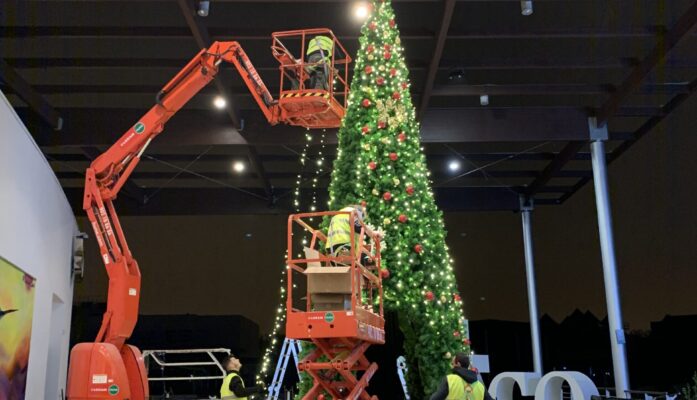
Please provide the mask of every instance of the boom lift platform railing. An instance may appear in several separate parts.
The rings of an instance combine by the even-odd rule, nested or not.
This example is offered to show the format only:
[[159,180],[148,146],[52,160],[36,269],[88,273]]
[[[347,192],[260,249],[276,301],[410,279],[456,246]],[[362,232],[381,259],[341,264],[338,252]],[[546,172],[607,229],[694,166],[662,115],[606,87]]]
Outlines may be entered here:
[[[364,352],[372,345],[385,343],[383,296],[381,274],[380,240],[377,234],[371,234],[371,245],[366,244],[364,239],[368,231],[362,220],[358,219],[354,211],[320,212],[291,215],[288,220],[287,303],[286,337],[291,339],[310,340],[316,348],[299,362],[298,369],[307,373],[313,378],[313,386],[302,400],[315,400],[325,392],[336,399],[347,399],[376,400],[376,396],[370,396],[365,390],[378,365],[367,360]],[[347,254],[323,254],[320,247],[327,239],[322,230],[313,227],[310,223],[335,216],[341,214],[348,214],[350,227],[357,222],[362,226],[359,233],[351,230],[350,243],[354,243]],[[310,246],[304,249],[305,256],[293,257],[298,253],[294,247],[294,228],[299,229],[298,233],[311,235]],[[295,279],[294,275],[298,275],[304,279]]]
[[[217,375],[212,375],[194,376],[190,375],[184,376],[166,376],[158,377],[148,376],[149,382],[160,381],[182,381],[205,380],[221,380],[225,378],[226,372],[218,359],[214,354],[219,353],[230,355],[231,353],[230,349],[218,348],[213,349],[188,349],[166,350],[143,350],[143,356],[146,366],[150,359],[163,369],[170,367],[174,368],[193,367],[216,367],[221,373]],[[166,361],[166,354],[178,355],[191,354],[203,354],[207,355],[209,360],[201,361],[182,361],[170,362]]]

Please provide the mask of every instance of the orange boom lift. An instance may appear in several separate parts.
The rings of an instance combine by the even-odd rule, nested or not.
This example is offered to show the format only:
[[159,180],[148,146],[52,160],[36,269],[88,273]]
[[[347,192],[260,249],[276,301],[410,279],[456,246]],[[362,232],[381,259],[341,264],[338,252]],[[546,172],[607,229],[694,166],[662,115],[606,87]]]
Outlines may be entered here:
[[[283,123],[310,128],[338,127],[344,114],[348,93],[347,77],[350,58],[332,32],[326,28],[273,33],[271,48],[274,56],[280,63],[281,94],[277,100],[272,97],[253,65],[238,42],[215,42],[207,49],[201,50],[157,95],[156,104],[111,147],[91,163],[86,172],[85,188],[83,205],[93,229],[109,279],[107,307],[95,342],[78,344],[71,351],[67,393],[70,400],[106,399],[121,400],[146,400],[149,395],[147,376],[141,353],[136,347],[126,344],[136,324],[139,306],[141,275],[138,265],[128,246],[113,204],[119,192],[139,162],[142,154],[154,138],[162,132],[167,121],[216,76],[222,63],[230,63],[237,69],[269,123],[273,125]],[[330,37],[334,43],[330,64],[308,64],[303,59],[308,41],[318,35]],[[324,68],[329,84],[326,89],[306,88],[306,80],[314,68]],[[293,56],[284,42],[300,47],[300,59]],[[284,89],[284,84],[293,81],[291,89]]]
[[[326,234],[310,225],[315,220],[342,214],[349,214],[349,224],[353,227],[356,220],[355,212],[337,212],[308,213],[291,215],[288,220],[287,285],[287,309],[286,338],[312,341],[316,348],[298,363],[298,369],[307,373],[313,378],[314,384],[302,400],[324,399],[324,391],[336,399],[378,400],[376,396],[370,396],[365,390],[379,365],[366,359],[365,352],[373,344],[384,344],[385,340],[382,280],[381,273],[380,241],[376,235],[371,237],[372,246],[365,244],[366,228],[361,220],[361,233],[351,232],[351,243],[355,243],[347,254],[323,255],[319,248],[326,239]],[[309,247],[304,247],[304,257],[294,249],[293,235],[311,236]],[[372,260],[368,265],[362,265],[365,259]]]

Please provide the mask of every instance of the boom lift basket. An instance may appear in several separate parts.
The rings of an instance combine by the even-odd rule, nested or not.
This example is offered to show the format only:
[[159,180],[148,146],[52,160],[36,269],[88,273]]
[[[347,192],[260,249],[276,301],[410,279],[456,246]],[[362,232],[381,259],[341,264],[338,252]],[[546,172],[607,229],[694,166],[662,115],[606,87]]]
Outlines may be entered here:
[[[331,30],[323,28],[277,32],[272,34],[272,54],[280,62],[280,93],[278,101],[284,121],[290,124],[310,128],[338,128],[344,116],[349,93],[348,76],[348,68],[351,58]],[[330,54],[324,54],[324,61],[310,63],[307,52],[311,40],[319,35],[329,38],[333,44]],[[324,77],[327,84],[311,86],[311,83],[319,71]]]

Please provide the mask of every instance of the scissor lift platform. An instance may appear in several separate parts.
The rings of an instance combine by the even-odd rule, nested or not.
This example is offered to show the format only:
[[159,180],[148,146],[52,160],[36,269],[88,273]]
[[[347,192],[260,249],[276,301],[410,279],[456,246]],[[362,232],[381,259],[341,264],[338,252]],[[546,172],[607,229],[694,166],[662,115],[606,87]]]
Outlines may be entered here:
[[[356,222],[355,212],[317,212],[291,215],[288,221],[288,286],[286,338],[311,341],[316,348],[299,362],[298,368],[312,376],[315,384],[302,400],[316,400],[325,392],[337,399],[350,399],[377,400],[376,396],[370,396],[365,390],[378,365],[367,360],[364,352],[372,345],[385,343],[383,298],[381,275],[380,243],[378,237],[372,237],[372,245],[365,244],[366,229],[361,220],[361,233],[351,232],[351,243],[357,244],[345,254],[338,255],[324,254],[317,249],[326,241],[326,236],[322,231],[311,226],[310,222],[332,217],[339,214],[348,214],[351,227]],[[348,290],[330,296],[344,298],[343,302],[317,303],[316,298],[318,287],[311,282],[312,277],[328,282],[334,279],[343,281]],[[297,234],[311,236],[309,247],[304,248],[304,256],[297,252],[293,238]],[[362,260],[370,260],[370,265],[363,265]],[[298,254],[298,259],[292,256]]]

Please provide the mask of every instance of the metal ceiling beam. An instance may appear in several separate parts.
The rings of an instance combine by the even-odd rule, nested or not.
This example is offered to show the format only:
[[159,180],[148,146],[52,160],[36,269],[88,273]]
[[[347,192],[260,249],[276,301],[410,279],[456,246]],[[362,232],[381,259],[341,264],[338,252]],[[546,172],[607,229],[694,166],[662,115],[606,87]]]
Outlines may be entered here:
[[60,114],[49,104],[47,100],[43,97],[28,83],[4,60],[0,58],[0,81],[4,82],[16,94],[37,114],[41,117],[43,121],[57,131],[61,130],[63,126],[63,120]]
[[[455,84],[435,86],[431,94],[432,97],[495,95],[592,95],[613,93],[617,89],[611,84],[506,84],[464,85]],[[100,84],[40,84],[32,86],[38,91],[44,94],[107,93],[151,94],[159,91],[162,86],[156,85]],[[677,94],[689,92],[689,82],[644,83],[637,91],[642,94]],[[247,86],[233,86],[228,89],[237,96],[250,96]],[[200,93],[210,94],[216,89],[210,88],[204,88]],[[277,92],[278,88],[268,87],[272,93]],[[420,92],[412,92],[412,96],[419,96]]]
[[[551,60],[547,59],[510,59],[493,60],[473,59],[465,61],[443,59],[438,69],[440,71],[461,68],[465,70],[506,70],[589,69],[622,69],[632,66],[636,62],[628,59],[602,60],[566,59]],[[153,68],[166,68],[179,69],[187,60],[179,58],[56,58],[45,57],[29,58],[23,57],[17,58],[7,57],[7,62],[17,69],[32,68],[74,68],[78,69],[93,68],[132,68],[136,69]],[[697,59],[671,59],[666,61],[666,67],[673,69],[692,69],[697,68]],[[407,61],[409,70],[423,70],[428,68],[429,61],[412,59]],[[278,71],[278,65],[259,65],[256,70],[265,71]]]
[[455,0],[444,0],[444,8],[439,30],[437,35],[433,53],[426,76],[426,80],[422,92],[422,94],[419,106],[417,110],[417,116],[422,117],[428,105],[438,69],[441,60],[444,47],[454,10],[455,4]]
[[573,159],[578,152],[585,145],[586,141],[570,141],[564,148],[555,158],[552,162],[550,162],[540,175],[526,188],[526,193],[529,197],[533,197],[537,193],[554,177],[559,173],[566,163]]
[[[200,48],[206,48],[211,45],[212,41],[206,27],[197,19],[192,0],[178,0],[178,4],[195,39]],[[228,104],[226,111],[235,128],[239,128],[242,126],[237,112],[235,103],[227,88],[231,87],[231,82],[227,79],[225,75],[219,73],[215,79],[215,83],[221,94],[227,100]],[[265,176],[263,165],[254,147],[248,145],[248,155],[252,166],[257,173],[266,193],[267,198],[271,200],[272,190],[268,177]]]
[[[237,214],[286,214],[293,211],[291,204],[293,196],[282,196],[276,205],[270,205],[262,201],[253,199],[243,193],[221,187],[217,188],[186,189],[164,188],[145,204],[140,204],[129,198],[119,198],[117,207],[121,216],[147,215],[214,215]],[[434,190],[436,202],[441,210],[448,212],[471,211],[517,211],[519,207],[519,194],[508,187],[471,187],[469,188],[438,188]],[[81,212],[83,194],[81,188],[66,188],[65,192],[76,214]],[[302,190],[301,197],[309,203],[312,198],[312,190]],[[326,193],[318,193],[318,202],[323,203],[326,199]],[[261,194],[261,189],[245,189]],[[546,204],[542,201],[535,204]]]
[[[166,39],[190,37],[190,32],[186,27],[169,26],[14,26],[0,26],[0,37],[9,38],[96,38],[100,39],[109,38],[155,38]],[[663,26],[649,26],[641,28],[630,27],[626,29],[610,30],[576,29],[551,29],[534,31],[501,27],[495,30],[451,30],[447,35],[447,40],[475,40],[498,39],[519,40],[540,39],[635,38],[652,38],[659,34],[664,33],[667,29]],[[212,39],[222,38],[229,40],[251,41],[255,40],[270,41],[270,35],[271,29],[240,29],[232,27],[209,27],[208,31]],[[401,27],[400,34],[401,40],[433,40],[435,36],[434,31],[422,29],[412,29]],[[342,41],[355,40],[359,38],[355,31],[347,32],[334,31],[335,35]]]
[[[575,95],[582,94],[589,95],[613,93],[617,89],[611,84],[601,84],[599,85],[589,84],[488,84],[486,85],[443,85],[437,86],[433,89],[432,96],[505,95]],[[666,83],[655,83],[642,85],[639,93],[646,94],[666,93],[671,94],[685,93],[689,90],[687,82],[668,82]]]
[[629,75],[618,88],[618,90],[601,106],[596,115],[598,126],[604,126],[627,98],[641,83],[644,79],[667,55],[694,27],[697,22],[697,1],[693,1],[691,5],[672,28],[661,38],[651,52],[643,59],[639,65],[635,66]]
[[[587,136],[587,120],[585,111],[574,108],[514,108],[508,109],[475,108],[471,109],[432,109],[423,114],[421,127],[422,143],[508,142],[534,142],[584,140]],[[215,110],[185,110],[180,111],[168,122],[165,134],[159,136],[153,146],[219,145],[296,145],[305,142],[306,129],[284,125],[271,127],[259,112],[245,113],[245,136],[233,128],[226,117]],[[27,126],[40,146],[90,146],[111,145],[117,138],[114,133],[127,129],[129,121],[137,121],[143,111],[138,109],[64,109],[66,135],[45,135],[46,128],[25,119]],[[326,130],[330,145],[336,142],[335,130]],[[114,125],[115,121],[124,121],[122,127]],[[18,109],[20,116],[26,114],[26,110]]]
[[[641,84],[644,79],[660,61],[664,59],[668,54],[693,27],[697,22],[697,1],[693,1],[691,5],[678,21],[659,41],[652,51],[637,65],[633,69],[629,75],[596,113],[597,122],[598,126],[606,125],[609,119],[619,111],[621,105]],[[536,179],[528,188],[528,195],[532,196],[551,179],[554,173],[560,171],[564,166],[584,145],[586,141],[571,141],[557,157],[546,167],[541,176]],[[648,120],[662,120],[667,115],[662,108]],[[578,190],[585,183],[580,183],[590,178],[582,178],[571,192]],[[690,94],[683,94],[684,97]]]
[[[540,171],[532,170],[495,170],[493,171],[486,171],[486,177],[503,178],[523,178],[536,177],[540,175]],[[241,177],[236,176],[229,172],[214,172],[210,172],[212,168],[198,168],[193,170],[208,177],[219,180],[231,179],[254,178],[258,177],[256,173],[247,174]],[[168,181],[172,176],[171,172],[135,171],[130,178],[135,180],[146,179]],[[266,172],[266,176],[270,179],[297,179],[298,175],[303,179],[316,177],[316,172],[310,172],[298,173],[296,172]],[[580,178],[592,176],[592,171],[588,170],[575,170],[571,171],[560,171],[553,177],[562,178]],[[81,172],[64,170],[56,173],[58,179],[80,179],[85,176]],[[431,175],[431,179],[435,181],[449,178],[453,174],[439,173],[435,173]],[[466,177],[472,179],[482,179],[482,175],[477,174],[473,174]],[[329,181],[329,175],[319,181]],[[181,177],[185,179],[191,179],[190,176],[182,175]],[[163,157],[156,156],[158,160]],[[152,161],[149,165],[153,165]],[[141,164],[146,163],[142,161]]]
[[[608,164],[610,164],[620,157],[625,152],[639,140],[647,134],[658,125],[679,106],[697,91],[697,78],[689,84],[689,92],[677,95],[662,107],[663,112],[659,115],[650,118],[635,131],[631,139],[625,141],[618,146],[608,155],[607,160]],[[574,186],[572,191],[563,195],[559,200],[559,203],[563,203],[591,180],[592,176],[581,178]]]

